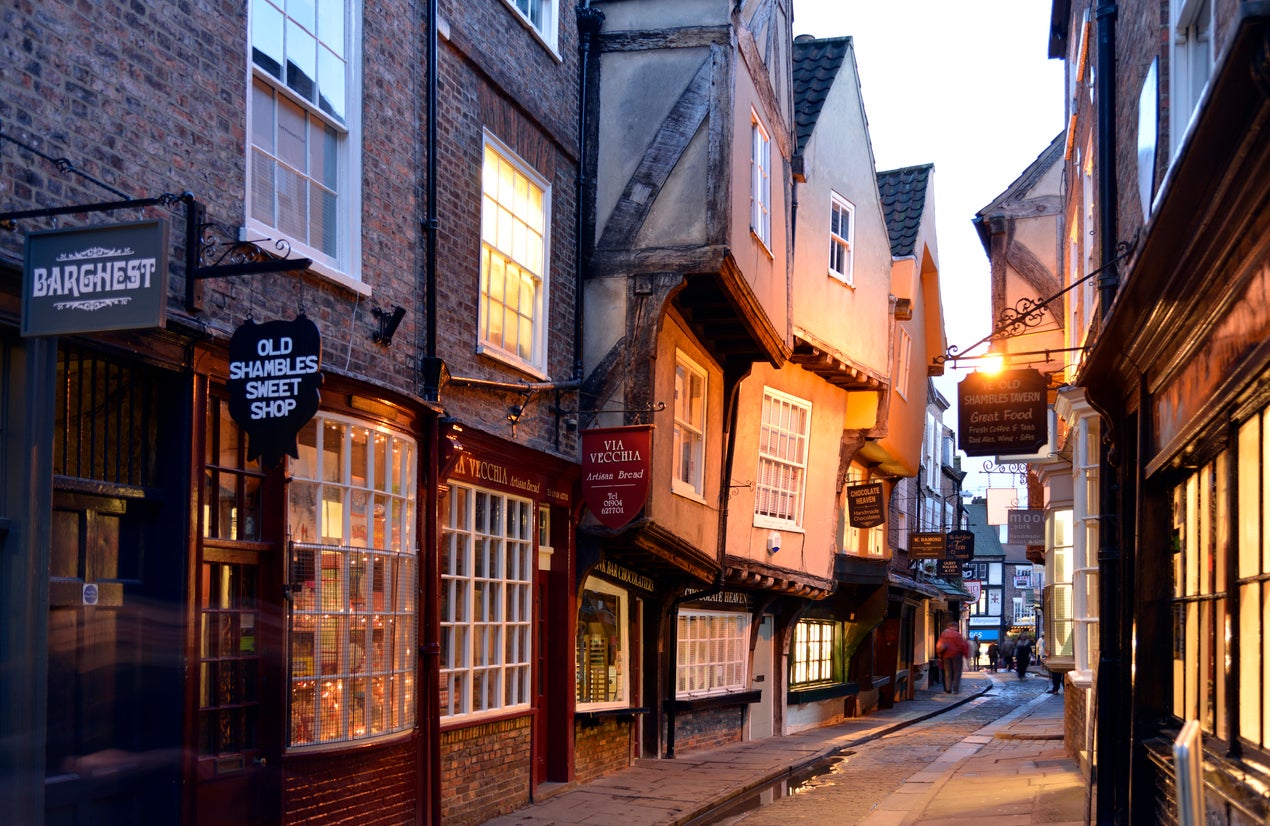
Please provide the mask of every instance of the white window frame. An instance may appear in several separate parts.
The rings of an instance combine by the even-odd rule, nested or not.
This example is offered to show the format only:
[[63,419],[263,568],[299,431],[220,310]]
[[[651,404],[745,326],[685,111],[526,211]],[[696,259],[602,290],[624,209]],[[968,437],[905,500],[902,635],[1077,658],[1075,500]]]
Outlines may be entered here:
[[[704,494],[704,470],[708,412],[708,374],[703,368],[681,351],[676,351],[673,445],[673,457],[672,492],[700,500]],[[692,393],[683,386],[690,385],[700,382],[700,410],[685,409],[685,402],[692,398]]]
[[288,638],[290,698],[288,748],[324,746],[376,738],[414,728],[416,717],[417,584],[418,549],[414,523],[417,498],[417,445],[409,436],[364,421],[328,413],[318,413],[301,431],[298,438],[299,457],[289,462],[288,531],[292,539]]
[[770,253],[771,246],[771,147],[769,134],[755,111],[751,110],[752,123],[751,136],[751,206],[750,227],[753,234]]
[[504,0],[526,27],[551,51],[557,54],[558,44],[558,10],[559,0]]
[[[810,402],[769,387],[764,387],[760,422],[754,506],[754,526],[797,530],[801,528],[805,498],[806,476],[812,426],[812,406]],[[804,428],[800,433],[791,429],[790,414],[798,410],[803,417]],[[772,503],[783,499],[789,502],[788,507],[778,507]]]
[[908,400],[908,386],[910,378],[911,366],[912,338],[905,327],[899,326],[896,347],[895,391],[903,399]]
[[750,614],[742,612],[732,612],[693,610],[680,608],[677,622],[676,698],[690,698],[739,692],[748,689],[748,659]]
[[790,688],[796,690],[838,682],[835,665],[837,646],[837,623],[827,620],[802,619],[796,623],[790,652],[791,669],[790,678]]
[[[246,182],[244,228],[246,236],[267,250],[288,250],[293,257],[310,257],[312,270],[360,294],[368,295],[371,289],[361,281],[361,185],[362,93],[361,0],[325,0],[311,5],[317,21],[338,20],[337,7],[343,13],[342,31],[334,31],[330,40],[343,39],[337,44],[321,42],[323,21],[316,24],[320,31],[312,32],[311,25],[286,17],[277,0],[251,0],[246,83]],[[323,186],[335,192],[333,242],[334,254],[309,242],[307,228],[304,236],[285,230],[275,202],[268,208],[273,218],[258,218],[256,158],[273,170],[286,167],[304,187]],[[257,88],[266,89],[282,106],[298,108],[308,128],[328,128],[333,136],[336,173],[321,183],[310,170],[300,170],[283,158],[284,150],[279,150],[278,102],[272,103],[270,145],[257,148],[257,130],[263,130],[256,104]],[[254,60],[254,44],[269,37],[268,21],[281,19],[281,31],[273,34],[283,42],[272,45],[286,52],[288,38],[301,42],[315,37],[314,97],[324,70],[333,71],[343,67],[343,87],[337,91],[333,85],[324,88],[344,94],[343,118],[304,97],[303,91],[288,87],[286,65],[278,67],[284,78],[279,78]],[[312,148],[301,150],[307,164],[315,161]],[[271,200],[280,197],[276,184],[269,193]],[[313,201],[304,196],[306,216]]]
[[1175,157],[1186,139],[1189,127],[1212,72],[1214,63],[1213,0],[1170,0],[1169,9],[1172,36],[1170,47],[1171,84],[1169,90],[1170,126],[1170,158]]
[[[593,710],[630,707],[632,698],[629,661],[630,613],[630,592],[599,579],[589,576],[584,583],[583,592],[595,592],[615,599],[618,607],[615,617],[617,656],[605,658],[607,673],[605,677],[611,691],[615,691],[617,696],[612,699],[596,700],[587,699],[583,688],[587,667],[586,654],[589,645],[614,645],[613,641],[596,640],[588,639],[583,624],[581,614],[578,620],[578,639],[575,653],[576,663],[576,677],[575,696],[578,710]],[[581,611],[583,599],[579,599],[579,607]]]
[[1074,668],[1073,679],[1091,684],[1100,654],[1099,625],[1099,567],[1098,556],[1099,534],[1099,423],[1091,408],[1086,408],[1076,421],[1073,499],[1075,521],[1072,576],[1073,598],[1073,639]]
[[[849,286],[854,286],[854,248],[855,206],[836,192],[831,192],[830,229],[830,250],[828,271],[830,276]],[[847,226],[845,234],[841,232],[840,214],[845,216]]]
[[[494,358],[539,378],[545,378],[547,365],[547,329],[549,321],[549,281],[551,210],[552,189],[549,182],[497,138],[486,132],[483,144],[479,305],[477,337],[477,352]],[[532,293],[524,307],[519,290],[514,304],[496,289],[491,268],[495,259],[502,260],[505,274],[510,264],[520,273],[521,285],[530,284]],[[510,190],[500,183],[499,172],[505,168],[511,173]],[[515,324],[517,331],[507,332],[509,317]],[[542,209],[534,210],[535,189]],[[527,335],[518,333],[523,324],[529,324]],[[499,165],[491,169],[491,161]]]
[[477,718],[530,706],[532,701],[533,639],[534,538],[537,530],[537,509],[531,500],[452,481],[444,502],[445,521],[440,551],[442,572],[441,621],[441,719]]

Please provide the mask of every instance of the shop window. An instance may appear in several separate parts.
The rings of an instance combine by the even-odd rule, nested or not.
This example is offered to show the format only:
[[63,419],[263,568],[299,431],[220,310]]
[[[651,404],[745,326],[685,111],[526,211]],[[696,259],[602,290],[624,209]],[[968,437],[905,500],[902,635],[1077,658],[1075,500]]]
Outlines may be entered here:
[[484,151],[481,220],[479,334],[479,351],[541,376],[546,369],[547,267],[546,239],[550,190],[545,180],[517,158],[506,148],[487,137]]
[[755,486],[755,524],[769,527],[796,528],[801,524],[811,420],[811,404],[769,388],[764,391],[759,440],[758,477]]
[[291,537],[290,712],[290,746],[305,746],[354,741],[410,729],[416,718],[416,680],[418,556],[415,534],[417,459],[415,442],[403,435],[330,414],[318,414],[298,434],[299,458],[291,461],[288,489],[288,528]]
[[750,616],[745,613],[680,610],[677,626],[677,653],[676,696],[681,699],[740,691],[747,689],[748,640]]
[[706,399],[707,373],[681,352],[676,353],[674,411],[673,458],[674,472],[672,486],[674,492],[700,498],[703,493],[703,471],[705,455]]
[[576,652],[576,698],[579,709],[593,709],[630,706],[628,654],[628,598],[626,592],[594,578],[587,578],[579,604]]
[[795,689],[841,681],[841,669],[837,656],[838,646],[837,623],[821,620],[801,620],[796,624],[791,649],[791,665],[790,686]]
[[229,417],[227,400],[214,397],[209,400],[206,425],[204,466],[203,531],[204,538],[234,541],[261,541],[261,487],[265,476],[257,461],[248,462],[246,456],[248,446],[246,433]]
[[1044,632],[1048,647],[1054,656],[1068,657],[1073,655],[1073,597],[1072,578],[1074,546],[1074,514],[1072,509],[1065,508],[1052,511],[1047,518],[1048,545],[1046,555],[1046,573],[1047,583],[1044,589]]
[[317,270],[358,280],[355,249],[360,223],[360,165],[356,150],[360,117],[359,44],[353,35],[361,28],[359,0],[321,0],[299,3],[276,0],[250,0],[250,47],[251,60],[250,105],[248,109],[248,225],[256,237],[263,235],[273,243],[288,245],[296,252],[312,259]]
[[536,511],[532,501],[451,482],[443,507],[445,521],[441,547],[441,666],[440,711],[442,718],[455,718],[528,706],[531,700],[532,644],[532,597]]

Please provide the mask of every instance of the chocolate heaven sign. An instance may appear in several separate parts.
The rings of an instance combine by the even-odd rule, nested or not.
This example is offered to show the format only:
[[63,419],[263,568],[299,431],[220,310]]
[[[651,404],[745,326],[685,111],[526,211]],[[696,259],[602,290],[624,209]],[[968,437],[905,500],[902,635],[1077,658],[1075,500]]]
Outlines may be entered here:
[[166,223],[159,219],[138,222],[33,232],[27,235],[23,283],[21,335],[32,336],[162,327],[165,317],[168,281]]
[[869,529],[883,524],[885,520],[885,511],[884,488],[881,482],[851,485],[846,490],[848,502],[850,527],[858,529]]
[[958,447],[969,456],[1034,453],[1048,441],[1047,393],[1048,379],[1035,369],[1018,369],[995,374],[974,373],[963,379],[959,386],[958,429]]
[[600,523],[612,529],[624,527],[640,512],[646,501],[649,487],[652,425],[638,425],[612,428],[597,428],[584,431],[581,437],[582,492],[585,503]]
[[306,317],[301,316],[292,321],[271,321],[260,325],[249,319],[236,330],[229,343],[229,414],[248,434],[248,460],[260,456],[263,467],[276,465],[284,453],[298,458],[296,434],[317,412],[320,401],[321,337],[316,325]]

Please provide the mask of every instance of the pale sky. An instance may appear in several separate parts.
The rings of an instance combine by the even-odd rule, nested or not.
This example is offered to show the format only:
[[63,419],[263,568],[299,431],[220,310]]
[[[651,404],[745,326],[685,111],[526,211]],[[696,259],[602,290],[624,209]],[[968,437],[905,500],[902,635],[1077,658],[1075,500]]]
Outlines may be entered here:
[[[1007,188],[1064,128],[1063,61],[1047,58],[1050,0],[1015,0],[987,5],[963,0],[794,0],[794,32],[823,38],[850,35],[853,39],[873,150],[878,171],[933,162],[937,237],[947,340],[964,352],[991,331],[988,259],[972,223],[975,214]],[[962,469],[977,471],[966,478],[966,490],[978,493],[987,486],[1012,487],[1013,477],[983,475],[980,471],[986,457],[966,457]],[[956,385],[974,364],[966,361],[961,369],[947,371],[935,384],[952,405],[944,422],[956,429]]]

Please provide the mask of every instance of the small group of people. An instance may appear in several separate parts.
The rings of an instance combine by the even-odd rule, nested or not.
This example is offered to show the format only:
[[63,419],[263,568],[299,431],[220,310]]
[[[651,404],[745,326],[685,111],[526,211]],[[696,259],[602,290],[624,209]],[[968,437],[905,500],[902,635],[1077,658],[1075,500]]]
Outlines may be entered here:
[[[1007,635],[1000,645],[991,641],[987,647],[987,656],[990,667],[995,674],[1003,664],[1007,671],[1014,670],[1020,679],[1025,679],[1034,657],[1047,666],[1051,681],[1050,694],[1059,693],[1062,685],[1062,673],[1048,668],[1049,652],[1043,634],[1034,645],[1030,635],[1024,633],[1015,638]],[[940,661],[945,693],[958,693],[960,689],[960,678],[967,657],[973,657],[973,667],[978,671],[981,641],[977,634],[969,641],[960,633],[955,623],[949,623],[942,632],[936,644],[936,654]]]

